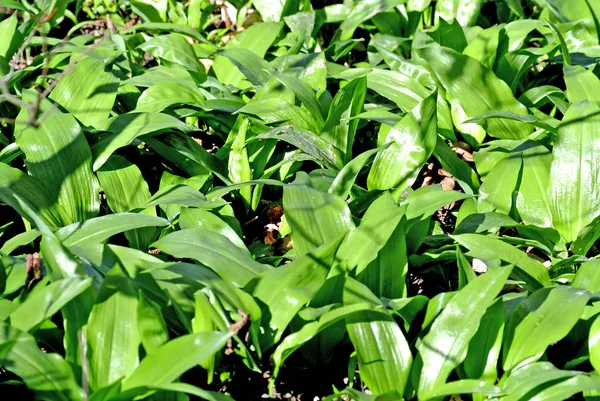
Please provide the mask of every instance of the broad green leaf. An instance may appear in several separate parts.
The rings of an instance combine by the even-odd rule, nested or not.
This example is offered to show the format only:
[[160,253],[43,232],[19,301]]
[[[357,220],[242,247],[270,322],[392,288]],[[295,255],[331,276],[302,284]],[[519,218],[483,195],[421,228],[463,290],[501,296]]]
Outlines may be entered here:
[[467,377],[473,379],[479,379],[494,384],[497,377],[497,366],[502,344],[503,333],[505,322],[505,311],[504,304],[501,298],[493,303],[487,310],[483,316],[479,327],[476,333],[470,341],[467,355],[464,361],[464,370]]
[[196,83],[188,71],[176,65],[170,66],[165,66],[161,65],[141,71],[140,75],[136,75],[122,82],[122,84],[130,84],[141,87],[146,87],[148,88],[158,84],[173,83],[192,88],[196,88]]
[[[468,118],[473,118],[493,110],[500,110],[517,114],[526,115],[528,110],[515,99],[510,88],[491,71],[472,58],[458,53],[450,49],[441,47],[429,47],[418,51],[421,56],[426,60],[449,95],[459,103]],[[531,133],[531,128],[525,124],[509,120],[489,120],[486,129],[491,136],[508,139],[523,139]]]
[[283,363],[293,352],[315,337],[321,332],[339,321],[355,313],[370,310],[373,306],[368,303],[361,303],[338,307],[323,314],[317,321],[306,324],[300,330],[289,335],[279,344],[273,354],[274,366],[273,376],[276,378]]
[[168,0],[132,0],[131,3],[132,10],[141,17],[144,22],[166,22],[167,16]]
[[367,80],[363,77],[352,81],[338,91],[333,100],[329,109],[329,113],[325,122],[322,137],[329,138],[335,147],[344,151],[346,163],[350,162],[354,140],[359,121],[351,118],[357,116],[362,110],[364,104],[367,84]]
[[505,284],[512,269],[508,266],[490,270],[467,285],[452,298],[438,317],[434,320],[428,333],[418,346],[422,367],[417,390],[419,398],[427,399],[436,392],[439,387],[444,385],[450,374],[466,357],[469,343],[476,334],[482,319],[486,311]]
[[[364,152],[347,163],[339,172],[329,188],[328,192],[341,198],[345,198],[349,195],[354,184],[363,167],[382,149],[380,148],[376,148]],[[391,145],[391,142],[387,145],[387,146]]]
[[191,258],[210,268],[225,280],[241,287],[245,286],[251,279],[262,272],[267,271],[270,267],[254,261],[249,252],[236,246],[224,236],[208,229],[202,228],[195,228],[174,232],[160,239],[152,245],[164,252],[179,258]]
[[166,323],[159,307],[147,298],[142,291],[138,291],[137,316],[137,327],[141,343],[143,346],[146,354],[150,354],[156,350],[162,345],[169,341],[169,335]]
[[86,330],[86,337],[88,344],[88,354],[90,370],[90,386],[95,390],[109,385],[133,372],[138,363],[138,350],[140,343],[140,338],[137,326],[137,310],[138,302],[137,295],[131,283],[119,266],[115,266],[108,273],[102,283],[96,302],[92,308]]
[[545,227],[551,227],[550,202],[548,195],[548,191],[550,168],[552,160],[552,154],[546,147],[532,143],[526,141],[525,145],[533,145],[521,153],[522,159],[522,166],[521,181],[518,190],[516,200],[516,207],[524,223]]
[[[228,163],[229,179],[235,184],[251,181],[253,177],[253,173],[251,168],[246,145],[247,132],[249,128],[249,120],[240,116],[237,121],[229,135],[229,138],[233,138],[229,154]],[[239,193],[247,209],[250,206],[252,193],[250,186],[240,188]]]
[[488,396],[498,395],[502,394],[501,389],[488,382],[477,380],[470,380],[460,380],[447,383],[440,385],[434,390],[430,397],[434,398],[452,396],[458,394],[482,394]]
[[500,383],[501,388],[506,395],[501,399],[504,401],[516,401],[526,399],[530,399],[527,395],[537,388],[542,388],[549,383],[560,383],[572,377],[582,374],[581,372],[557,369],[551,362],[534,362],[525,365],[510,372],[507,377],[505,376]]
[[590,391],[598,392],[600,389],[600,380],[597,375],[578,375],[552,385],[542,390],[530,400],[535,401],[566,400],[579,393]]
[[531,258],[524,252],[494,237],[477,234],[463,234],[452,236],[459,244],[469,249],[469,254],[484,261],[493,261],[497,258],[516,266],[512,272],[513,277],[525,281],[524,287],[531,290],[550,285],[550,277],[548,271],[541,262]]
[[183,123],[176,118],[169,115],[158,113],[130,113],[128,114],[122,114],[107,120],[95,126],[98,131],[105,131],[111,133],[102,136],[100,140],[93,146],[94,161],[93,166],[94,170],[98,170],[115,151],[120,148],[128,145],[136,138],[143,135],[160,132],[165,130],[176,129],[186,133],[194,128]]
[[0,252],[6,255],[9,255],[16,250],[22,246],[30,244],[34,241],[42,234],[38,229],[33,229],[17,235],[7,240],[0,249]]
[[345,18],[340,26],[340,40],[346,40],[352,38],[354,32],[362,23],[376,15],[406,2],[406,0],[366,0],[364,1],[354,3],[349,15]]
[[570,103],[575,103],[581,101],[600,101],[600,80],[592,71],[580,66],[565,65],[564,69],[567,97]]
[[176,184],[178,185],[166,186],[158,191],[144,204],[139,209],[146,209],[158,205],[173,205],[194,206],[200,208],[213,209],[217,207],[221,207],[226,205],[226,203],[222,201],[210,201],[196,189],[189,185],[183,184]]
[[22,33],[17,29],[18,21],[17,14],[13,13],[10,17],[3,20],[0,24],[0,35],[3,39],[3,42],[0,46],[0,56],[9,61],[21,45],[24,39]]
[[[153,353],[146,356],[132,374],[122,382],[122,391],[142,387],[147,385],[158,386],[171,384],[183,373],[197,365],[199,361],[205,360],[225,346],[231,334],[216,331],[184,335],[168,342],[160,347]],[[164,364],[165,359],[172,362],[168,364]]]
[[489,212],[487,213],[474,213],[464,218],[454,230],[454,234],[471,233],[482,233],[498,227],[513,227],[518,225],[518,223],[507,215],[493,212]]
[[[148,201],[151,196],[147,182],[145,181],[139,168],[125,159],[116,155],[112,155],[107,161],[97,172],[98,179],[106,197],[109,206],[114,213],[123,213],[141,206]],[[126,232],[125,234],[129,241],[131,246],[138,249],[146,249],[150,243],[154,240],[154,235],[156,231],[154,228],[145,228]],[[152,207],[142,211],[141,213],[156,217],[156,209]]]
[[[28,172],[34,178],[46,189],[50,196],[50,202],[60,204],[65,212],[60,215],[61,226],[85,220],[98,214],[99,206],[99,188],[96,178],[92,175],[91,163],[92,155],[88,144],[77,122],[74,117],[53,108],[49,101],[43,100],[41,104],[41,112],[49,111],[48,115],[38,128],[24,124],[28,117],[27,113],[23,108],[17,117],[18,125],[15,134],[16,142],[24,153]],[[23,100],[33,102],[37,95],[28,91],[23,96]]]
[[517,189],[518,180],[522,169],[522,158],[517,155],[512,155],[498,162],[491,171],[485,177],[479,191],[480,196],[477,206],[478,213],[491,212],[496,212],[508,215],[511,211],[513,204],[513,194]]
[[553,226],[567,242],[575,240],[581,229],[588,224],[597,216],[600,209],[600,189],[594,184],[600,177],[600,158],[595,149],[600,133],[600,107],[593,103],[585,101],[571,105],[564,117],[553,148],[548,192]]
[[40,350],[38,345],[33,337],[14,328],[3,322],[0,322],[0,348],[9,342],[13,343],[8,351],[0,353],[0,362],[3,366],[22,379],[28,388],[33,391],[37,398],[53,401],[76,401],[84,399],[83,391],[77,383],[72,370],[68,363],[59,355],[54,353],[45,353]]
[[[271,72],[273,72],[273,67],[255,52],[244,48],[226,48],[215,53],[215,56],[222,56],[229,60],[229,62],[236,66],[243,75],[255,86],[259,88],[267,84],[271,77]],[[215,71],[221,71],[219,64],[219,57],[215,61],[217,66]],[[225,64],[225,62],[220,63]]]
[[390,146],[380,151],[373,162],[367,181],[369,190],[377,189],[382,190],[395,189],[400,191],[413,183],[420,168],[427,160],[435,148],[437,137],[436,127],[437,123],[436,112],[436,101],[437,95],[435,92],[420,103],[397,124],[391,130],[386,137],[386,142],[391,142]]
[[367,87],[393,102],[399,107],[405,111],[411,111],[420,103],[431,94],[431,90],[427,89],[419,80],[404,74],[398,72],[380,69],[373,69],[367,76]]
[[356,268],[354,273],[357,280],[364,284],[379,297],[398,298],[406,296],[406,277],[408,266],[405,231],[407,226],[402,221],[406,208],[397,206],[391,194],[385,193],[373,202],[364,215],[359,226],[351,232],[340,248],[338,256],[347,261],[348,268],[352,269]]
[[[252,52],[260,58],[264,58],[267,51],[275,41],[279,35],[283,27],[283,22],[267,22],[263,23],[254,24],[236,36],[228,42],[224,49],[244,49]],[[212,66],[212,68],[218,80],[222,83],[239,87],[243,79],[243,74],[235,68],[231,61],[222,57],[216,57]],[[249,64],[247,69],[251,69],[253,64]],[[246,64],[243,61],[239,64]]]
[[37,327],[47,319],[49,319],[65,305],[91,286],[91,278],[85,279],[76,277],[72,277],[55,281],[38,291],[32,293],[26,299],[10,316],[11,326],[23,331],[29,331]]
[[86,126],[95,126],[108,118],[116,99],[119,80],[107,67],[104,63],[91,57],[87,57],[75,64],[74,69],[61,79],[51,93],[49,97],[69,112]]
[[288,143],[294,146],[308,154],[314,157],[316,161],[331,169],[339,170],[343,165],[343,159],[342,152],[320,136],[316,136],[313,132],[305,131],[299,131],[289,126],[281,126],[259,135],[258,139],[277,139]]
[[561,286],[557,287],[548,287],[536,291],[514,309],[506,326],[503,350],[503,370],[509,371],[520,365],[538,360],[550,344],[558,341],[568,334],[579,319],[590,297],[590,293],[586,291],[568,287]]
[[144,91],[138,100],[135,110],[137,112],[156,113],[175,105],[183,104],[189,106],[202,106],[205,100],[201,92],[194,88],[174,82],[165,82],[163,83],[157,83]]
[[23,172],[4,163],[0,163],[0,186],[8,189],[26,200],[36,213],[38,213],[45,223],[53,227],[59,226],[63,225],[63,220],[66,213],[60,204],[53,201],[52,196],[49,191],[34,178]]
[[226,237],[235,245],[243,249],[246,248],[245,244],[235,230],[222,219],[218,216],[206,210],[198,208],[183,208],[179,217],[179,224],[182,229],[200,228],[201,227],[220,234]]
[[87,245],[95,243],[100,243],[119,233],[135,229],[146,227],[159,227],[169,225],[168,221],[162,218],[143,214],[127,213],[117,213],[109,215],[103,216],[87,220],[82,223],[75,223],[58,230],[56,234],[66,247]]
[[581,264],[571,284],[572,288],[578,288],[587,290],[593,293],[600,292],[600,260],[591,260]]
[[226,169],[223,163],[212,154],[208,152],[188,135],[171,133],[160,141],[148,136],[144,137],[144,141],[155,151],[163,157],[175,164],[179,168],[186,172],[190,176],[196,176],[208,174],[210,172],[215,174],[220,179],[227,184],[231,184],[227,176]]
[[354,228],[349,208],[342,198],[314,189],[307,181],[308,177],[298,178],[295,182],[284,187],[283,196],[283,204],[286,220],[292,231],[293,244],[297,255],[303,255],[318,247],[338,238],[343,234]]
[[285,86],[294,92],[298,100],[300,100],[314,119],[318,127],[321,128],[324,123],[324,118],[322,109],[318,101],[312,88],[306,83],[292,75],[284,74],[285,73],[272,72],[271,74],[280,82]]
[[139,48],[157,58],[170,62],[178,64],[187,69],[201,74],[201,76],[205,76],[205,71],[204,67],[199,61],[196,55],[193,47],[184,36],[177,34],[168,34],[154,37],[140,45]]
[[343,237],[340,237],[302,256],[289,264],[263,272],[251,281],[246,287],[246,291],[250,293],[266,307],[263,312],[266,316],[270,316],[270,320],[265,323],[265,330],[261,338],[261,344],[264,350],[268,348],[279,341],[284,331],[301,307],[310,301],[324,284],[332,266],[336,261],[335,255]]
[[600,371],[600,318],[596,317],[590,329],[588,341],[588,345],[591,364],[597,372]]
[[594,244],[599,237],[600,239],[600,217],[596,217],[587,225],[581,229],[576,238],[573,242],[571,246],[571,253],[578,255],[586,255],[590,249]]
[[366,302],[373,304],[372,310],[358,312],[346,317],[346,326],[350,339],[356,350],[361,378],[371,391],[377,394],[392,392],[403,394],[409,375],[410,369],[413,359],[409,346],[402,331],[396,322],[385,310],[376,309],[383,304],[365,286],[355,280],[348,278],[344,289],[344,305],[360,304]]
[[482,4],[482,0],[475,0],[471,1],[467,0],[442,0],[436,2],[436,18],[442,19],[446,21],[456,20],[463,26],[469,26],[474,25],[480,12]]

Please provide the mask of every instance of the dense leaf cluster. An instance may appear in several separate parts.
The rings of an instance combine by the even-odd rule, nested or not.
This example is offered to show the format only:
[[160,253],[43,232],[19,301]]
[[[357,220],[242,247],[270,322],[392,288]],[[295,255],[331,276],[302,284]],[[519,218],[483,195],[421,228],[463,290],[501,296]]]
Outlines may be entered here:
[[451,399],[556,400],[600,395],[600,267],[596,242],[600,237],[600,2],[589,0],[347,0],[342,3],[300,0],[209,1],[141,0],[0,0],[0,397],[8,399],[73,400],[258,400],[262,397],[370,401]]

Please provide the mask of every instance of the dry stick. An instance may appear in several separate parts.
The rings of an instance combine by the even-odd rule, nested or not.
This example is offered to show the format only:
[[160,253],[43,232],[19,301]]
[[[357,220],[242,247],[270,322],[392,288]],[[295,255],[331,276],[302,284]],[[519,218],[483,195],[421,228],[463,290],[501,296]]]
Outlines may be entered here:
[[[98,42],[92,45],[84,51],[63,70],[56,79],[52,81],[48,87],[42,92],[38,92],[35,102],[31,104],[23,101],[10,93],[7,83],[16,71],[13,63],[11,64],[9,73],[0,79],[0,97],[8,102],[24,109],[28,111],[28,120],[23,124],[38,127],[45,118],[58,107],[55,103],[38,118],[41,103],[50,93],[62,78],[74,68],[75,64],[96,49],[106,38],[106,36]],[[50,59],[68,42],[69,38],[67,35],[52,51],[48,50],[47,42],[45,32],[42,36],[42,53],[44,56],[44,66],[41,76],[42,80],[46,78],[49,70]],[[17,52],[17,60],[21,58],[24,51],[31,41],[39,29],[34,27],[26,40],[22,45]],[[0,118],[0,121],[8,123],[16,123],[15,119]]]

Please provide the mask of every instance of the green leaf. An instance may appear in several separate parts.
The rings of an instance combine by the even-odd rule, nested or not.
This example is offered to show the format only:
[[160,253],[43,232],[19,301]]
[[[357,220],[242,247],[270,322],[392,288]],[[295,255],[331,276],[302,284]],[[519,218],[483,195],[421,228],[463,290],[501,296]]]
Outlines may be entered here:
[[11,327],[4,322],[0,322],[0,348],[12,341],[12,347],[5,353],[0,353],[0,363],[22,379],[26,385],[37,397],[53,401],[76,401],[84,399],[83,390],[78,386],[70,366],[60,355],[52,353],[45,353],[40,350],[38,345],[33,337],[16,329]]
[[137,316],[137,326],[140,339],[146,354],[150,354],[157,350],[162,345],[169,341],[169,335],[166,323],[159,307],[147,298],[142,291],[138,291]]
[[144,204],[139,209],[146,209],[158,205],[173,205],[194,206],[200,208],[212,209],[226,205],[226,203],[222,201],[210,201],[196,189],[187,184],[176,184],[178,185],[166,186],[158,191]]
[[364,152],[347,163],[339,172],[332,183],[328,191],[331,194],[344,199],[348,197],[355,182],[363,167],[384,147],[391,145],[391,142],[382,147],[369,150]]
[[516,369],[509,373],[508,377],[504,376],[500,384],[503,392],[507,395],[501,399],[508,401],[515,401],[525,399],[531,399],[531,397],[525,397],[538,388],[540,389],[549,383],[560,383],[572,377],[582,374],[582,372],[563,370],[559,370],[551,362],[533,362]]
[[[271,73],[275,69],[259,55],[255,52],[244,48],[226,48],[218,51],[215,55],[224,57],[237,67],[242,74],[256,87],[260,88],[268,83],[272,76]],[[218,68],[214,71],[221,71],[222,69],[219,65],[219,57],[214,60]],[[225,64],[225,62],[221,62],[221,64]]]
[[79,246],[100,243],[119,233],[144,227],[158,227],[165,226],[169,224],[167,220],[159,217],[142,214],[128,213],[116,213],[87,220],[82,223],[77,223],[61,228],[56,234],[63,242],[66,247]]
[[592,71],[580,66],[575,66],[565,65],[564,69],[567,97],[570,103],[574,103],[587,100],[590,101],[600,101],[600,97],[598,94],[600,90],[600,80]]
[[[212,332],[205,332],[181,336],[168,342],[160,347],[154,352],[143,359],[133,373],[123,381],[122,391],[150,385],[159,386],[171,384],[183,373],[197,365],[200,361],[205,360],[225,346],[232,333]],[[171,361],[165,365],[164,361]]]
[[[426,60],[449,95],[459,103],[468,118],[473,118],[490,111],[497,110],[523,115],[527,115],[527,109],[515,99],[510,88],[491,71],[472,58],[458,53],[450,49],[441,47],[428,47],[417,52]],[[489,120],[486,129],[491,136],[508,139],[522,139],[529,135],[532,130],[528,125],[510,120]]]
[[[16,142],[24,153],[28,172],[33,177],[49,192],[51,204],[59,203],[62,207],[63,211],[60,216],[61,226],[85,220],[98,214],[99,206],[99,187],[96,179],[92,173],[90,148],[79,126],[74,117],[53,109],[38,128],[24,124],[28,117],[26,112],[23,108],[17,118],[17,129],[15,133]],[[48,100],[43,100],[41,104],[41,110],[45,112],[53,107]],[[37,95],[28,91],[24,95],[23,100],[33,102]]]
[[77,63],[74,68],[65,77],[61,79],[51,93],[49,97],[73,115],[86,126],[95,126],[108,118],[116,99],[119,80],[107,67],[104,63],[91,57],[87,57]]
[[340,198],[330,194],[318,191],[305,181],[304,177],[301,182],[299,177],[295,182],[284,187],[283,196],[283,204],[286,220],[292,230],[292,238],[297,255],[303,255],[318,247],[338,238],[348,231],[354,228],[349,209],[346,203]]
[[346,163],[351,163],[352,148],[359,121],[352,118],[358,115],[362,110],[365,99],[367,84],[367,80],[363,77],[352,81],[338,91],[330,105],[328,117],[322,130],[323,132],[321,136],[328,140],[337,148],[344,151]]
[[573,104],[569,108],[563,119],[553,148],[548,193],[553,225],[567,242],[575,240],[581,229],[588,224],[597,216],[600,209],[600,188],[593,184],[600,178],[600,158],[595,146],[600,128],[600,106],[587,101]]
[[407,112],[412,110],[420,103],[432,93],[417,79],[407,75],[393,71],[378,69],[373,69],[367,76],[367,84],[368,88],[376,92],[395,103],[400,108]]
[[389,192],[385,192],[371,204],[365,213],[359,226],[351,232],[340,248],[339,256],[348,261],[348,267],[351,269],[358,267],[358,271],[362,271],[369,263],[375,259],[378,252],[383,247],[394,231],[400,222],[405,213],[405,208],[398,206]]
[[503,369],[508,372],[518,366],[538,360],[550,344],[558,341],[568,334],[579,319],[591,295],[589,292],[574,288],[560,286],[544,288],[534,292],[524,301],[515,307],[506,326],[503,350]]
[[338,170],[343,166],[343,159],[341,151],[324,139],[309,131],[299,131],[290,126],[282,126],[273,129],[265,133],[258,135],[258,139],[277,139],[288,143],[294,146],[308,154],[314,157],[316,161],[331,169]]
[[0,163],[0,186],[9,190],[27,201],[34,211],[39,214],[40,218],[47,224],[53,227],[61,226],[66,213],[61,205],[52,200],[52,197],[48,189],[43,186],[34,178],[23,172],[4,163]]
[[279,341],[283,333],[293,318],[302,307],[312,299],[324,284],[330,270],[336,260],[335,255],[343,237],[340,237],[302,256],[289,264],[263,272],[251,281],[246,287],[246,291],[249,292],[265,306],[263,313],[271,319],[264,322],[266,326],[261,338],[261,345],[265,350]]
[[480,12],[482,4],[482,0],[475,0],[471,1],[467,0],[442,0],[436,2],[436,18],[442,19],[448,21],[456,20],[462,26],[469,26],[474,25]]
[[354,3],[354,4],[348,16],[345,18],[340,26],[340,40],[346,40],[351,38],[355,31],[362,23],[376,15],[406,2],[406,0],[366,0]]
[[521,153],[523,163],[522,167],[521,180],[517,194],[516,201],[516,207],[524,223],[545,227],[551,227],[550,202],[548,192],[550,169],[552,158],[551,152],[544,146],[529,142],[524,145],[533,145]]
[[200,63],[192,45],[188,42],[184,36],[177,34],[167,34],[154,37],[140,45],[139,48],[157,58],[170,62],[178,64],[187,69],[201,74],[201,76],[205,76],[205,71],[204,66]]
[[596,317],[590,329],[588,341],[588,345],[591,364],[597,372],[600,371],[600,318]]
[[[122,213],[135,209],[145,204],[151,197],[148,185],[144,179],[140,170],[136,165],[117,155],[113,155],[107,161],[97,172],[98,179],[106,197],[109,206],[113,212]],[[125,234],[129,241],[131,246],[138,249],[146,249],[153,240],[156,230],[153,228],[145,228],[126,232]],[[141,213],[152,216],[156,216],[156,209],[152,207],[142,211]]]
[[600,260],[591,260],[581,264],[571,284],[572,288],[578,288],[587,290],[593,293],[600,292]]
[[365,311],[372,309],[371,303],[362,303],[343,306],[333,309],[320,316],[318,320],[304,325],[300,330],[289,335],[280,343],[273,354],[274,368],[273,377],[277,377],[284,361],[296,350],[309,341],[317,336],[321,332],[341,320],[346,318],[355,313]]
[[486,311],[503,287],[512,269],[508,266],[490,270],[467,285],[452,298],[441,313],[434,321],[428,333],[417,347],[422,361],[422,367],[417,391],[419,398],[427,399],[444,385],[450,374],[466,357],[469,343],[476,334],[481,321]]
[[420,103],[397,124],[391,130],[386,137],[386,142],[391,142],[390,146],[380,151],[373,162],[367,181],[369,190],[377,189],[381,190],[392,189],[402,190],[413,183],[420,168],[427,160],[434,150],[437,139],[437,132],[436,103],[437,93],[434,93]]
[[497,366],[502,344],[505,321],[505,310],[502,298],[499,298],[489,307],[483,316],[479,327],[469,344],[467,355],[464,361],[464,371],[467,377],[473,379],[480,379],[489,383],[495,383],[497,376]]
[[525,281],[524,287],[532,290],[546,286],[551,284],[548,271],[543,264],[534,259],[530,258],[527,254],[497,238],[476,234],[463,234],[452,236],[459,244],[469,249],[469,254],[484,261],[492,261],[498,258],[510,264],[514,264],[515,268],[512,273],[515,278]]
[[17,29],[18,19],[16,14],[12,14],[9,18],[4,19],[0,24],[0,35],[3,39],[3,41],[0,45],[0,56],[7,60],[10,60],[21,45],[24,38],[21,32]]
[[[279,35],[283,27],[283,22],[267,22],[254,24],[230,40],[225,47],[226,50],[233,49],[245,49],[252,52],[260,58],[263,59],[267,51],[275,41]],[[216,57],[212,66],[212,68],[217,78],[221,83],[240,87],[244,75],[239,70],[235,68],[231,61],[222,57]],[[248,64],[246,69],[251,71],[253,64]],[[239,64],[246,64],[242,60]],[[262,61],[259,66],[263,65]]]
[[193,107],[194,106],[203,106],[205,99],[199,90],[188,86],[173,82],[165,82],[163,83],[158,83],[145,90],[139,98],[135,110],[137,112],[155,113],[160,112],[174,105],[182,104]]
[[10,316],[10,322],[13,327],[23,331],[29,331],[36,328],[47,319],[49,319],[65,305],[91,286],[92,278],[84,279],[76,277],[71,277],[52,282],[46,287],[32,293],[26,299]]
[[151,246],[179,258],[191,258],[210,268],[225,280],[241,287],[245,286],[253,277],[269,269],[269,266],[256,262],[247,250],[237,247],[225,237],[210,230],[202,228],[195,228],[174,232],[160,239]]
[[600,239],[600,216],[595,218],[587,225],[581,229],[576,238],[573,242],[571,246],[571,252],[576,255],[586,255],[599,237]]
[[193,130],[194,128],[169,115],[158,113],[130,113],[119,115],[103,122],[95,127],[100,131],[105,131],[111,133],[103,136],[93,148],[94,160],[93,166],[94,171],[99,169],[117,149],[128,145],[137,137],[170,129],[175,129],[185,132]]
[[247,249],[243,241],[233,228],[217,215],[203,209],[197,208],[183,208],[179,217],[179,224],[182,229],[198,228],[202,227],[227,237],[233,244],[243,249]]
[[348,278],[344,290],[344,304],[347,305],[368,302],[373,304],[372,310],[354,313],[346,318],[346,326],[350,339],[356,350],[362,380],[370,390],[377,394],[393,392],[403,395],[413,358],[409,346],[401,329],[392,317],[383,309],[378,310],[376,306],[382,306],[381,302],[373,295],[369,289],[355,280]]
[[137,295],[129,280],[124,274],[119,266],[115,266],[106,274],[99,291],[97,300],[92,309],[87,326],[86,337],[89,349],[88,354],[90,365],[90,386],[94,389],[105,387],[130,374],[135,370],[138,363],[138,350],[140,343],[140,338],[137,326],[137,308],[138,304]]

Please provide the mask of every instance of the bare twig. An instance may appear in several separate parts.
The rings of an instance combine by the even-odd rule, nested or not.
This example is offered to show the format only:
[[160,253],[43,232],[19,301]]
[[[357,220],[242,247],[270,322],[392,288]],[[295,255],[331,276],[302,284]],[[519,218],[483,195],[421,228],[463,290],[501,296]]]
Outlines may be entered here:
[[[28,120],[23,124],[38,127],[46,117],[58,107],[54,104],[39,117],[41,103],[50,93],[65,75],[72,71],[77,63],[96,49],[107,38],[105,37],[84,50],[80,55],[70,62],[68,66],[42,91],[38,91],[35,101],[31,103],[26,102],[11,93],[7,84],[14,75],[16,71],[16,62],[10,64],[10,69],[8,74],[0,78],[0,98],[16,106],[26,110],[28,114]],[[69,40],[69,36],[67,36],[51,50],[49,50],[46,35],[42,32],[42,53],[44,60],[44,64],[41,75],[42,82],[47,78],[50,67],[50,61]],[[38,27],[34,27],[28,37],[17,51],[14,59],[19,60],[23,58],[23,53],[38,32]],[[16,124],[15,119],[0,118],[0,122]],[[43,16],[40,21],[48,20],[52,16]]]

